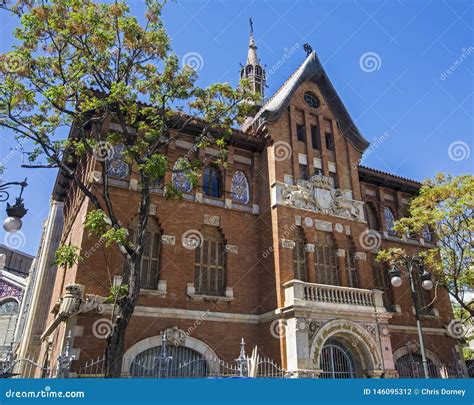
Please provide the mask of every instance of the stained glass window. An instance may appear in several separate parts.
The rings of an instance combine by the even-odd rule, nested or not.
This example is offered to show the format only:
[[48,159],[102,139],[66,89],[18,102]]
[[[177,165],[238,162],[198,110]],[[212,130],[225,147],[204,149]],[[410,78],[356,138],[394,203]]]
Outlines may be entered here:
[[189,162],[186,158],[182,157],[175,162],[173,169],[172,179],[172,183],[175,189],[182,192],[192,192],[193,187],[190,181],[189,182],[188,170],[186,169]]
[[392,211],[389,207],[385,207],[384,210],[385,227],[389,234],[393,235],[395,234],[395,230],[393,229],[395,220],[395,218]]
[[18,314],[19,310],[19,305],[17,301],[9,299],[6,300],[0,304],[0,315]]
[[232,178],[231,190],[232,200],[237,203],[248,204],[250,200],[249,185],[247,179],[245,175],[242,171],[235,171]]
[[129,174],[129,165],[123,160],[123,155],[125,148],[123,145],[114,146],[113,156],[109,159],[108,163],[107,174],[112,177],[123,179],[127,178]]

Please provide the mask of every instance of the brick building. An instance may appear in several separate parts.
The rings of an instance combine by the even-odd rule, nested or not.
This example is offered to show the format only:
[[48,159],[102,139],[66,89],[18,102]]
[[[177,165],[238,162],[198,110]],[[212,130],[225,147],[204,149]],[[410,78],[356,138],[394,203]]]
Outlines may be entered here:
[[[124,375],[134,374],[134,365],[148,361],[159,353],[163,332],[167,330],[177,346],[172,347],[178,357],[189,359],[221,358],[231,362],[239,355],[239,342],[244,338],[248,348],[258,347],[260,353],[277,361],[285,369],[299,376],[346,377],[389,377],[413,374],[413,367],[420,364],[414,313],[407,280],[397,289],[391,287],[387,272],[374,262],[375,250],[397,245],[413,253],[433,244],[429,233],[399,237],[392,229],[394,220],[404,214],[409,200],[421,187],[417,182],[360,165],[362,154],[370,145],[360,133],[331,83],[315,52],[309,52],[303,63],[271,98],[264,102],[265,72],[258,59],[256,45],[251,34],[247,61],[241,73],[262,96],[262,103],[229,142],[228,165],[224,168],[209,166],[204,168],[199,185],[193,188],[181,173],[167,174],[166,182],[171,181],[184,193],[181,201],[165,200],[160,184],[152,192],[148,239],[141,270],[142,291],[126,336],[126,352],[122,368]],[[52,198],[64,204],[62,243],[80,246],[83,260],[71,269],[57,269],[50,307],[51,313],[44,328],[42,350],[37,361],[54,368],[69,331],[75,356],[73,371],[104,353],[106,332],[112,310],[111,304],[101,304],[99,313],[95,302],[108,295],[110,286],[120,284],[122,256],[84,231],[83,222],[91,204],[60,174]],[[432,374],[439,374],[442,365],[461,361],[459,341],[450,336],[447,328],[453,316],[449,299],[444,290],[426,292],[418,287],[427,353]],[[123,223],[133,230],[139,199],[136,170],[121,160],[117,147],[111,171],[113,201]],[[61,306],[70,296],[88,296],[90,305],[69,317],[61,313]],[[167,156],[177,162],[193,153],[192,144],[181,140],[169,144]],[[99,187],[100,175],[96,162],[90,161],[77,166],[92,187]],[[198,153],[211,155],[215,152],[209,148]]]

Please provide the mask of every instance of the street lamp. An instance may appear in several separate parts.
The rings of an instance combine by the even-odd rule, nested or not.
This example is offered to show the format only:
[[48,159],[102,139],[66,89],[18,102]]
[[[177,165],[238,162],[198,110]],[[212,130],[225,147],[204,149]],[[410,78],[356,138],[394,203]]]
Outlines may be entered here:
[[[418,333],[424,373],[425,378],[430,378],[424,343],[422,327],[420,319],[420,310],[416,296],[416,292],[414,278],[416,276],[420,276],[422,288],[428,291],[433,288],[433,283],[431,279],[431,274],[425,270],[422,257],[416,256],[402,256],[400,258],[402,263],[405,265],[409,278],[412,299],[415,309],[415,315]],[[389,272],[391,283],[394,287],[399,287],[402,285],[401,270],[393,265]],[[414,274],[414,267],[416,266],[419,273],[418,275]]]
[[16,232],[20,230],[22,226],[22,222],[21,219],[26,215],[27,211],[24,206],[22,195],[24,188],[28,185],[26,177],[23,182],[12,182],[0,184],[0,202],[6,202],[9,198],[9,194],[6,190],[12,186],[17,185],[21,187],[20,194],[16,200],[15,204],[11,205],[7,202],[7,209],[6,207],[7,217],[3,224],[3,228],[8,232]]

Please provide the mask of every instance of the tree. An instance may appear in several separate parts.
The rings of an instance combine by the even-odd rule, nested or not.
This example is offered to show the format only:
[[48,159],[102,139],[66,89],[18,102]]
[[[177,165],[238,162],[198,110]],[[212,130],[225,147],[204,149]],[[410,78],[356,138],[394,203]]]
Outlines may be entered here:
[[[401,234],[421,234],[425,240],[432,240],[436,243],[436,247],[426,250],[421,253],[426,265],[430,269],[439,285],[445,289],[456,303],[467,313],[472,317],[474,313],[474,302],[471,297],[474,286],[473,252],[472,245],[474,226],[473,212],[474,208],[474,177],[470,175],[462,175],[454,178],[448,175],[438,174],[435,179],[426,181],[421,188],[419,194],[410,201],[408,216],[400,219],[395,224],[394,229]],[[401,254],[400,249],[390,249],[378,253],[378,260],[389,262],[396,260],[396,256]]]
[[[181,171],[194,182],[204,161],[190,159],[174,169],[164,150],[170,142],[182,138],[194,143],[195,150],[211,145],[220,151],[214,159],[224,165],[227,141],[234,123],[240,123],[250,111],[251,103],[257,96],[249,92],[245,81],[235,90],[228,84],[214,84],[206,88],[196,86],[197,72],[188,66],[181,67],[177,56],[172,52],[161,14],[164,3],[154,0],[146,0],[147,11],[142,25],[123,1],[103,4],[88,0],[49,0],[40,1],[20,0],[13,4],[4,2],[2,8],[18,18],[19,26],[14,32],[17,42],[11,51],[0,56],[0,125],[14,132],[17,138],[30,140],[35,147],[29,154],[29,168],[58,168],[90,201],[94,209],[88,213],[84,227],[118,249],[125,260],[122,287],[110,290],[114,297],[113,329],[107,340],[106,359],[106,377],[119,376],[124,349],[124,337],[140,293],[140,267],[150,204],[150,187],[170,170]],[[119,146],[124,160],[138,170],[140,199],[136,238],[132,241],[114,208],[114,195],[109,180],[110,159],[100,159],[101,154]],[[73,168],[76,162],[93,159],[101,169],[101,186],[91,187],[82,172]],[[58,263],[67,268],[80,259],[74,246],[60,247],[57,257]],[[166,198],[179,198],[181,193],[170,184],[165,184]],[[184,134],[191,125],[200,129],[194,136]],[[118,125],[118,129],[106,131],[111,120]],[[66,128],[72,128],[70,136],[66,140],[63,134]]]

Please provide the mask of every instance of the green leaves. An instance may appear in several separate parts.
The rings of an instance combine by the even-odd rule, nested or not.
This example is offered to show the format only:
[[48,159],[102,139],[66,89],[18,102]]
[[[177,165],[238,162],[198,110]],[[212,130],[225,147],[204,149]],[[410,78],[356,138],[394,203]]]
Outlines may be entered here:
[[60,247],[56,251],[55,256],[56,258],[54,263],[61,267],[67,268],[71,268],[81,260],[80,252],[80,248],[76,246],[70,245],[65,245]]

